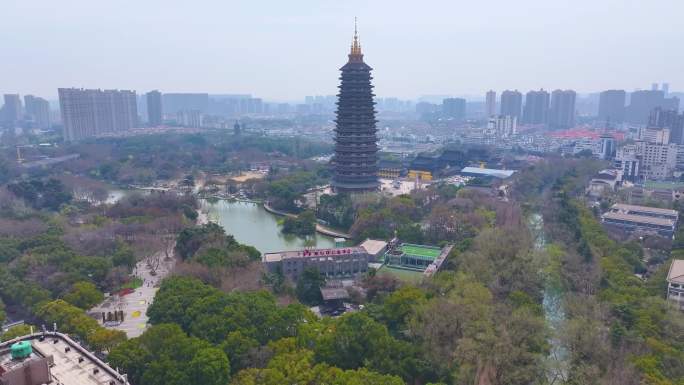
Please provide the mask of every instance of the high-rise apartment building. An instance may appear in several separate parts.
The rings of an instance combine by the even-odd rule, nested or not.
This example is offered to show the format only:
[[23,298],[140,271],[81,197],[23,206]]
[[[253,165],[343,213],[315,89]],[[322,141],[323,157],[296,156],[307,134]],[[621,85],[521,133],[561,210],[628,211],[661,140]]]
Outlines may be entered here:
[[25,95],[24,99],[25,103],[25,112],[28,119],[39,129],[46,129],[51,127],[51,113],[49,103],[48,101],[42,98],[31,95]]
[[522,94],[518,91],[505,90],[501,95],[500,106],[500,115],[506,116],[510,116],[515,117],[519,121],[522,115]]
[[445,98],[442,103],[442,112],[445,117],[451,118],[457,120],[464,120],[466,115],[466,100],[462,98]]
[[551,95],[551,97],[548,121],[551,128],[558,129],[567,129],[575,126],[575,116],[576,92],[572,90],[554,90]]
[[548,113],[550,101],[550,96],[548,92],[542,89],[538,91],[529,91],[526,95],[523,116],[523,122],[526,124],[546,124],[548,121]]
[[179,111],[177,114],[177,124],[181,126],[186,127],[198,128],[203,126],[204,118],[203,114],[198,110],[187,110],[185,111]]
[[347,63],[341,67],[341,83],[339,88],[335,135],[335,152],[332,161],[334,172],[331,185],[338,192],[360,192],[375,191],[379,188],[376,125],[371,72],[372,68],[364,62],[356,29]]
[[149,126],[156,127],[162,125],[162,95],[158,90],[153,90],[146,94],[148,122]]
[[622,123],[625,118],[625,114],[626,92],[623,90],[607,90],[600,93],[599,102],[598,119],[602,121],[607,121],[617,123]]
[[496,101],[496,92],[492,90],[491,90],[486,93],[485,108],[486,117],[488,118],[493,116],[496,115],[497,108]]
[[19,94],[4,94],[4,103],[3,110],[4,114],[3,119],[5,122],[13,124],[21,120],[22,116],[22,103]]
[[651,113],[649,117],[648,128],[665,129],[669,130],[669,143],[674,144],[684,144],[684,114],[680,114],[675,110],[656,107]]
[[24,95],[25,116],[36,128],[43,129],[51,128],[51,113],[49,103],[48,101],[42,98],[31,95]]
[[633,91],[630,96],[630,103],[627,109],[627,122],[638,124],[647,124],[651,111],[658,107],[665,109],[679,110],[679,100],[677,97],[665,98],[664,92],[661,90],[642,91]]
[[64,138],[68,141],[74,141],[93,136],[130,129],[137,125],[137,108],[135,91],[64,88],[58,90],[62,118],[64,126]]

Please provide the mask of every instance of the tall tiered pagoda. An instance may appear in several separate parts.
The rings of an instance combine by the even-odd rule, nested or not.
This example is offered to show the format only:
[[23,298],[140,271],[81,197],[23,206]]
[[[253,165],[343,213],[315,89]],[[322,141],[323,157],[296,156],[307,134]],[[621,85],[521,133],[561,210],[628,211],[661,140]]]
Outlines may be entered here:
[[374,104],[370,72],[372,68],[364,62],[356,26],[348,62],[340,69],[341,73],[337,107],[335,150],[335,154],[332,160],[334,172],[332,187],[337,192],[364,192],[377,191],[379,187],[378,170],[376,124]]

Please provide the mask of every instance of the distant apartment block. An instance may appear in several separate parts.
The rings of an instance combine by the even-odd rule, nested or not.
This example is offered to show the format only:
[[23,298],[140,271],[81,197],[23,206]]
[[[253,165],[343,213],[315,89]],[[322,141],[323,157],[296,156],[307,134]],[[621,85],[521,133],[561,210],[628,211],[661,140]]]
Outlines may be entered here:
[[202,113],[198,110],[191,110],[187,111],[179,111],[177,114],[177,125],[184,127],[198,128],[203,126],[203,121],[204,117]]
[[497,108],[496,97],[496,92],[492,90],[491,90],[486,93],[485,108],[486,117],[488,118],[492,116],[496,115]]
[[523,123],[535,125],[544,124],[548,124],[548,114],[550,102],[550,96],[548,92],[542,89],[538,91],[529,91],[526,95],[523,116]]
[[671,264],[668,272],[667,279],[668,286],[667,295],[668,300],[673,301],[680,310],[684,310],[684,260],[680,260],[674,259]]
[[647,233],[653,233],[670,238],[674,236],[678,222],[678,212],[674,210],[632,205],[624,204],[614,204],[609,211],[602,215],[602,223],[618,227],[630,232],[635,231],[641,231]]
[[4,100],[3,113],[2,120],[8,123],[15,123],[22,119],[22,105],[20,97],[18,94],[4,94]]
[[162,125],[162,110],[162,95],[159,91],[155,90],[147,93],[146,96],[147,107],[148,125],[153,127],[157,127]]
[[49,103],[48,101],[42,98],[31,95],[25,95],[24,98],[25,114],[28,120],[34,124],[36,128],[43,129],[51,128],[51,113]]
[[73,88],[60,88],[58,91],[62,118],[64,126],[64,140],[69,141],[75,141],[94,136],[127,130],[137,126],[137,107],[135,91],[121,90],[79,89]]
[[368,252],[362,247],[341,247],[343,248],[319,249],[306,249],[298,251],[287,251],[263,254],[262,258],[262,262],[266,269],[271,273],[275,273],[279,271],[285,276],[296,281],[306,268],[316,268],[323,275],[327,278],[337,278],[352,277],[367,272],[368,268],[369,256]]
[[671,109],[664,109],[660,107],[657,107],[651,111],[649,118],[648,127],[656,129],[665,129],[669,130],[669,143],[676,144],[684,144],[684,114],[679,114],[677,110]]
[[576,92],[572,90],[554,90],[551,95],[549,114],[548,121],[550,127],[556,129],[567,129],[575,126],[575,116],[576,112],[575,108],[576,102]]
[[511,116],[516,117],[519,122],[522,116],[522,94],[518,91],[505,90],[501,95],[500,104],[500,115],[507,116]]
[[625,116],[626,92],[623,90],[608,90],[600,93],[599,102],[598,119],[602,121],[607,121],[613,123],[623,123]]
[[466,100],[461,98],[445,98],[442,103],[442,112],[445,117],[452,118],[458,120],[464,120],[466,115]]
[[163,114],[176,114],[181,111],[187,111],[196,110],[204,114],[208,112],[209,102],[209,95],[206,93],[164,93],[162,97]]
[[665,98],[664,92],[660,90],[640,90],[631,93],[629,106],[627,108],[627,112],[626,116],[628,122],[638,124],[646,124],[652,111],[657,108],[677,110],[679,109],[679,99],[675,97]]

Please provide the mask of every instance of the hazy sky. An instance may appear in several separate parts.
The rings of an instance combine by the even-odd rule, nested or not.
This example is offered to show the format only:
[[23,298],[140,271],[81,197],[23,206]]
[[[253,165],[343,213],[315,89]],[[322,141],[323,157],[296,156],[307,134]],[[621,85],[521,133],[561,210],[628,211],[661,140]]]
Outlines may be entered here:
[[57,87],[119,88],[123,89],[225,93],[249,93],[271,100],[300,100],[304,95],[336,93],[338,68],[346,62],[355,16],[359,17],[359,29],[366,62],[373,67],[377,95],[411,98],[424,94],[482,95],[488,89],[572,88],[584,92],[613,88],[649,88],[652,82],[670,81],[670,90],[684,90],[684,0],[445,0],[303,1],[295,0],[245,1],[223,0],[0,0],[0,93],[31,93],[55,99]]

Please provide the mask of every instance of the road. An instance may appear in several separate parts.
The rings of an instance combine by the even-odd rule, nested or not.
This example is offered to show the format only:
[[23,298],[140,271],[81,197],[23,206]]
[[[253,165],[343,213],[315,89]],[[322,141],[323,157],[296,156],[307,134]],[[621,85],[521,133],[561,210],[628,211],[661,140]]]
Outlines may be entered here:
[[[115,310],[124,310],[124,321],[120,323],[109,322],[103,326],[109,328],[124,331],[128,338],[136,337],[142,334],[148,326],[148,318],[146,313],[153,300],[161,280],[165,277],[172,271],[175,264],[175,259],[166,260],[164,251],[160,251],[154,256],[138,262],[132,273],[143,281],[143,285],[132,293],[123,296],[113,295],[107,297],[103,303],[94,308],[90,311],[102,325],[102,319],[101,312],[112,312]],[[148,261],[152,261],[157,257],[160,262],[155,275],[152,275]]]

